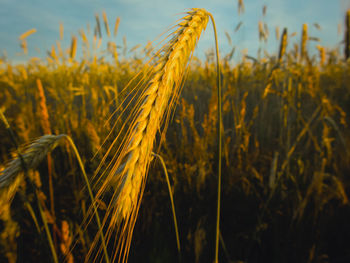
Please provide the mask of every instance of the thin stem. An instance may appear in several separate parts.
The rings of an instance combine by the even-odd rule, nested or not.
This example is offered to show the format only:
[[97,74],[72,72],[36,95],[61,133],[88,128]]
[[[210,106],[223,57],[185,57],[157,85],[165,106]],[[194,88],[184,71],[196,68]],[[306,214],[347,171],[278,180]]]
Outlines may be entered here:
[[[39,226],[38,221],[35,215],[35,213],[32,207],[28,201],[24,201],[24,203],[31,216],[33,220],[37,230],[40,235],[41,231]],[[25,200],[24,196],[22,197],[20,197],[24,200]]]
[[216,231],[215,258],[214,263],[218,263],[219,246],[220,228],[220,214],[221,192],[221,182],[222,150],[222,105],[221,78],[220,67],[219,60],[220,62],[219,54],[217,32],[215,22],[213,16],[209,13],[210,18],[212,22],[215,38],[215,44],[217,64],[217,80],[218,102],[218,188],[217,193],[218,191],[217,198],[217,212]]
[[177,221],[176,216],[175,209],[171,187],[167,170],[165,163],[163,159],[160,155],[153,153],[152,154],[159,159],[163,167],[168,187],[169,193],[172,209],[174,224],[175,231],[176,235],[177,246],[179,258],[179,262],[181,262],[181,251],[179,235]]
[[43,211],[42,207],[40,203],[39,196],[38,192],[36,192],[38,206],[40,213],[42,219],[49,244],[52,253],[53,259],[53,261],[56,263],[58,263],[58,259],[54,244],[53,243],[52,237],[50,233],[49,227],[48,226],[48,222],[47,222],[45,213]]
[[87,176],[79,153],[72,139],[67,135],[65,137],[73,149],[74,152],[76,156],[80,167],[83,174],[83,177],[87,186],[89,194],[93,207],[96,220],[98,225],[100,237],[103,249],[105,259],[106,263],[110,262],[108,254],[102,227],[101,224],[100,217],[99,217],[94,196]]
[[13,144],[14,145],[20,159],[22,167],[26,173],[27,169],[27,168],[23,158],[20,152],[19,153],[18,144],[16,140],[16,137],[7,120],[7,119],[3,113],[1,109],[0,110],[0,118],[3,122],[11,140]]

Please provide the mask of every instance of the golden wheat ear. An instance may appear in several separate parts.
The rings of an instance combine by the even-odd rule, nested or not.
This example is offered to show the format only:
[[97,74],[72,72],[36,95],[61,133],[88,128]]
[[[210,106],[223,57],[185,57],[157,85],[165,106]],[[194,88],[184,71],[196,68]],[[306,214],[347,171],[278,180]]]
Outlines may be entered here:
[[[132,234],[142,197],[149,164],[151,160],[151,156],[157,131],[160,129],[180,91],[188,63],[194,49],[201,34],[206,28],[209,18],[209,13],[203,9],[191,9],[179,22],[173,33],[170,35],[171,39],[167,43],[158,53],[158,59],[154,65],[146,85],[145,90],[141,96],[135,116],[131,124],[122,148],[116,162],[110,165],[110,169],[106,178],[97,195],[97,197],[103,196],[103,194],[112,183],[115,190],[113,198],[108,207],[104,222],[108,229],[106,234],[108,241],[111,237],[112,231],[116,229],[116,253],[113,260],[117,258],[123,262],[127,260]],[[108,224],[106,220],[110,220]]]
[[44,135],[36,140],[27,147],[21,155],[9,162],[4,170],[0,172],[0,214],[1,212],[1,202],[10,202],[15,194],[26,170],[34,169],[46,158],[47,154],[56,148],[59,143],[66,135]]

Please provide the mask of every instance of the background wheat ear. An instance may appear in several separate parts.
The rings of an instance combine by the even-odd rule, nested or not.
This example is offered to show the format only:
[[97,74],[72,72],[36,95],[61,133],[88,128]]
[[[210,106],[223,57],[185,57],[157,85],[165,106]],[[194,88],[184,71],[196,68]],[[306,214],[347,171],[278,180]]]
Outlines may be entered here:
[[308,33],[308,26],[307,24],[303,24],[302,31],[302,35],[300,47],[300,61],[303,62],[303,60],[307,58],[307,51]]
[[345,34],[344,38],[345,42],[345,46],[344,51],[345,55],[345,59],[348,59],[350,56],[350,9],[348,9],[346,13],[345,22]]
[[[53,150],[66,135],[44,135],[36,140],[32,143],[28,145],[20,156],[19,155],[14,159],[7,164],[5,169],[0,172],[0,193],[1,197],[0,202],[10,201],[13,197],[17,190],[22,178],[25,171],[27,170],[34,169],[46,158],[47,154]],[[1,212],[1,202],[0,204],[0,214]]]
[[[149,76],[145,86],[145,90],[140,97],[137,104],[139,106],[135,111],[135,117],[130,125],[130,129],[126,136],[120,153],[116,161],[110,165],[111,168],[103,184],[97,193],[97,197],[101,197],[112,183],[115,190],[112,200],[107,210],[107,214],[104,220],[104,224],[109,220],[107,234],[107,239],[110,239],[113,229],[117,230],[117,245],[116,250],[119,255],[119,260],[126,261],[131,240],[133,229],[142,197],[149,164],[151,160],[151,155],[157,131],[160,130],[163,122],[169,116],[169,112],[178,96],[183,83],[183,79],[185,74],[189,59],[202,32],[206,28],[209,18],[209,13],[203,9],[191,9],[186,15],[178,24],[173,33],[169,34],[171,38],[167,43],[157,54],[158,59],[155,64]],[[166,130],[166,120],[164,130]]]
[[288,40],[288,33],[287,28],[284,28],[283,31],[281,38],[279,50],[278,61],[278,62],[280,65],[283,59],[284,54],[285,56]]

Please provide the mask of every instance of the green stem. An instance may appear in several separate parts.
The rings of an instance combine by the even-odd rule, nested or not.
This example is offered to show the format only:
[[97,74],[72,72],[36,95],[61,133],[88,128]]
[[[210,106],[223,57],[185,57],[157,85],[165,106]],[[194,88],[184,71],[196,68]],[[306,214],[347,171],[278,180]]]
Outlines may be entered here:
[[[38,221],[35,215],[34,211],[32,207],[28,201],[24,201],[24,203],[31,216],[33,220],[37,230],[40,235],[41,231],[39,226]],[[22,197],[23,200],[26,198]]]
[[179,262],[181,262],[181,251],[179,235],[177,221],[176,216],[175,209],[171,187],[169,178],[167,170],[165,163],[163,159],[160,155],[153,153],[152,154],[159,159],[163,167],[167,183],[172,209],[174,224],[175,231],[176,235],[177,246],[179,258]]
[[38,194],[37,192],[37,198],[38,206],[42,220],[44,224],[45,231],[47,235],[47,240],[48,238],[50,248],[52,253],[54,263],[58,263],[58,258],[56,252],[55,247],[53,243],[52,237],[49,229],[45,214],[43,211],[42,206],[41,206]]
[[217,218],[216,225],[215,254],[215,258],[214,263],[218,263],[219,246],[220,228],[220,214],[221,192],[221,182],[222,150],[222,110],[221,79],[220,67],[219,60],[220,62],[218,44],[217,32],[215,22],[213,16],[209,13],[210,18],[212,22],[215,38],[215,44],[217,64],[217,80],[218,102],[218,178],[217,201]]
[[110,262],[107,250],[106,244],[100,219],[96,205],[95,199],[87,176],[79,153],[72,139],[67,135],[65,137],[73,149],[74,152],[76,156],[80,167],[83,174],[83,177],[87,186],[89,194],[93,207],[96,220],[98,225],[99,231],[99,233],[103,249],[105,259],[106,263]]

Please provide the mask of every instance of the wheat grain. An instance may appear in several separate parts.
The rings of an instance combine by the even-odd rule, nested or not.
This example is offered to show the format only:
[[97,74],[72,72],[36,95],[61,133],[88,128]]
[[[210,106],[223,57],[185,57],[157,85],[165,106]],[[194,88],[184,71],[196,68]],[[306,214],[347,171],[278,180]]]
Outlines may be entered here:
[[[155,74],[151,80],[148,88],[144,95],[145,98],[139,110],[139,114],[132,126],[134,127],[129,136],[129,140],[128,145],[123,154],[127,160],[124,164],[124,170],[120,173],[122,180],[120,187],[121,191],[118,197],[118,211],[117,216],[127,217],[130,213],[137,197],[137,190],[141,185],[141,178],[145,175],[147,165],[149,161],[156,132],[159,128],[165,112],[174,87],[174,85],[176,90],[181,84],[182,77],[190,55],[195,48],[195,44],[201,33],[205,29],[208,19],[207,13],[201,9],[195,9],[185,17],[176,31],[173,38],[164,49],[164,54],[157,65],[154,70]],[[117,170],[119,164],[114,166],[113,175]]]
[[126,138],[124,146],[116,162],[113,164],[108,176],[97,196],[101,196],[103,191],[112,183],[115,188],[115,197],[113,203],[108,208],[107,213],[110,217],[109,231],[116,226],[120,233],[117,250],[120,249],[119,259],[126,260],[131,240],[132,233],[143,192],[146,177],[149,164],[151,160],[151,154],[157,131],[159,130],[167,112],[177,97],[182,84],[182,81],[188,61],[202,32],[206,27],[209,17],[207,12],[203,9],[191,9],[187,14],[180,22],[175,30],[172,34],[172,38],[165,47],[162,48],[159,53],[160,57],[156,65],[154,66],[150,80],[146,89],[142,96],[142,102],[137,111],[136,117],[131,126],[130,131]]

